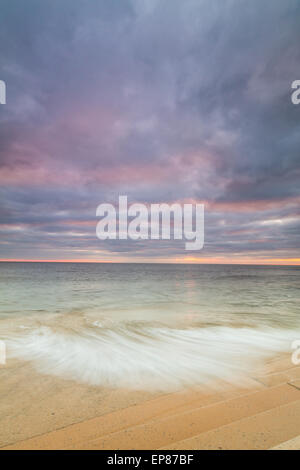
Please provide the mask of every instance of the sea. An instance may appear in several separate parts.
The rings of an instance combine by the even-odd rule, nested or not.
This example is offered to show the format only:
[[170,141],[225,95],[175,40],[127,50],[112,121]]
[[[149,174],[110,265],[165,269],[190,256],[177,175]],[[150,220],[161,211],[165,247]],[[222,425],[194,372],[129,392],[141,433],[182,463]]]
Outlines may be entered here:
[[95,386],[144,390],[169,390],[196,385],[208,385],[220,381],[231,383],[252,375],[263,362],[281,353],[292,353],[295,342],[300,340],[300,267],[185,264],[147,264],[0,262],[0,340],[6,349],[7,362],[17,358],[24,362],[30,362],[39,373],[61,377]]

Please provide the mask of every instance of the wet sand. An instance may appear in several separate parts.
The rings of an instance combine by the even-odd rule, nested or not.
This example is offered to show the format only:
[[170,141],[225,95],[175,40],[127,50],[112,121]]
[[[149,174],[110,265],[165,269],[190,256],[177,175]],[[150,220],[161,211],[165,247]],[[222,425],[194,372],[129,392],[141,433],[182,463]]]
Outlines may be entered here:
[[234,387],[220,384],[213,390],[196,388],[172,393],[154,393],[104,389],[40,374],[28,364],[12,360],[9,367],[2,367],[0,391],[1,402],[0,421],[0,445],[2,449],[203,449],[241,449],[300,448],[300,367],[293,366],[288,355],[274,358],[258,373],[250,379],[246,386]]

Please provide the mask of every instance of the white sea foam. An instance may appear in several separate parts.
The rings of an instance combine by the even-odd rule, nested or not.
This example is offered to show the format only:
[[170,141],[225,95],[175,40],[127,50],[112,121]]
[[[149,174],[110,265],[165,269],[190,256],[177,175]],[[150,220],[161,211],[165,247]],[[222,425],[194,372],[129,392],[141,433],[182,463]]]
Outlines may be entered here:
[[200,384],[209,385],[218,381],[233,382],[245,378],[257,365],[259,361],[281,351],[289,351],[291,342],[295,337],[295,331],[268,328],[264,330],[251,328],[212,327],[181,329],[136,325],[132,327],[125,326],[113,328],[86,328],[80,331],[61,331],[48,326],[42,326],[31,331],[8,338],[9,351],[13,355],[26,360],[32,361],[39,371],[95,385],[114,387],[126,387],[134,389],[163,390],[180,388],[187,385]]

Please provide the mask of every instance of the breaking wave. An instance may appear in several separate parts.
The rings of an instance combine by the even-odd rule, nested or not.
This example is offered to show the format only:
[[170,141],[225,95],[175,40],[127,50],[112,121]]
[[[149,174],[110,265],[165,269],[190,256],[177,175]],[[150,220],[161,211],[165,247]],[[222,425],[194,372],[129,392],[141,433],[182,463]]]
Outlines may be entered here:
[[162,390],[179,389],[187,385],[209,385],[222,381],[229,383],[243,380],[252,373],[262,361],[282,351],[290,351],[291,343],[295,338],[295,331],[271,328],[259,329],[248,327],[214,326],[186,328],[175,328],[134,323],[130,324],[120,324],[113,327],[102,327],[100,322],[87,327],[78,329],[60,329],[53,326],[41,326],[26,330],[7,338],[8,350],[9,354],[24,360],[31,361],[40,372],[91,384],[109,387],[124,387],[133,389]]

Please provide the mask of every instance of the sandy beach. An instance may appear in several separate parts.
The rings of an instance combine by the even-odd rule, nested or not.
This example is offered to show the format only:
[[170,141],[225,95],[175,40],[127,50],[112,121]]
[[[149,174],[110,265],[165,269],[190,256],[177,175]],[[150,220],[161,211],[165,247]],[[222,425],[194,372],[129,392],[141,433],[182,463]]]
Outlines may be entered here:
[[[291,364],[290,355],[282,356],[269,360],[262,372],[250,379],[247,387],[225,387],[221,383],[214,391],[197,388],[171,393],[152,393],[102,389],[46,376],[42,377],[27,365],[14,362],[9,369],[3,369],[4,379],[1,384],[2,403],[0,421],[1,449],[180,449],[300,449],[300,368]],[[18,368],[18,382],[15,373]]]

